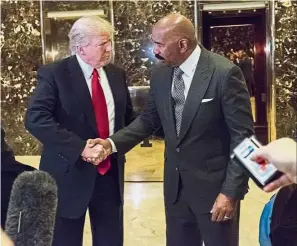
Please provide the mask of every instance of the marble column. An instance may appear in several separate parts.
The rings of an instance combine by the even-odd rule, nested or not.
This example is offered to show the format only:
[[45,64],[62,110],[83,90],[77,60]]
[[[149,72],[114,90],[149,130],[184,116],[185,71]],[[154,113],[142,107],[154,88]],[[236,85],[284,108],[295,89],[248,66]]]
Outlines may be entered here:
[[277,2],[275,12],[275,47],[275,68],[276,90],[276,118],[277,138],[288,136],[289,137],[296,137],[297,120],[296,116],[297,110],[297,2],[293,1],[282,1],[286,3]]
[[5,129],[8,142],[13,148],[16,154],[26,155],[39,154],[39,145],[36,139],[25,130],[23,121],[28,99],[35,87],[36,83],[36,72],[38,68],[42,63],[41,31],[40,24],[40,1],[1,1],[1,8],[2,13],[1,20],[1,108],[2,114],[1,123]]

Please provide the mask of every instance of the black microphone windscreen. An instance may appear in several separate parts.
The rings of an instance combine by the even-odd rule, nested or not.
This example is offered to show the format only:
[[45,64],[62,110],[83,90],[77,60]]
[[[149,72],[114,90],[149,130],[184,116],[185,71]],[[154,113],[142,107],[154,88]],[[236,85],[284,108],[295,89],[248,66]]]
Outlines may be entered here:
[[18,176],[13,185],[10,198],[5,228],[7,233],[14,242],[16,246],[22,245],[39,246],[51,246],[53,236],[57,204],[57,188],[55,180],[47,173],[42,171],[36,170],[37,171],[24,172]]

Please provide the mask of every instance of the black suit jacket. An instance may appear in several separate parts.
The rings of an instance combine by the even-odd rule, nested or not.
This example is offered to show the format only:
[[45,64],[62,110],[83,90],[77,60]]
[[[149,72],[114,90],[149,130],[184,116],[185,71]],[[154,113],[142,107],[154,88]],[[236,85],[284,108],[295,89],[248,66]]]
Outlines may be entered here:
[[[164,191],[165,203],[175,203],[179,188],[179,178],[183,179],[184,189],[191,199],[199,201],[200,212],[209,212],[217,196],[220,192],[233,198],[242,199],[247,191],[248,178],[239,165],[230,160],[230,153],[245,137],[254,134],[250,100],[243,76],[239,68],[225,58],[201,48],[201,54],[184,107],[179,138],[176,134],[171,92],[173,75],[173,68],[163,66],[157,68],[152,72],[150,93],[147,106],[143,113],[128,126],[111,137],[115,144],[118,152],[122,154],[127,152],[143,139],[151,134],[156,129],[162,125],[165,136],[165,157],[164,180]],[[202,102],[203,99],[212,99],[207,102]]]
[[[41,156],[40,169],[48,172],[55,178],[58,186],[58,193],[59,199],[58,208],[58,212],[61,216],[71,218],[78,218],[85,212],[93,191],[95,181],[97,174],[96,167],[90,163],[84,162],[81,158],[81,154],[86,144],[86,140],[100,137],[97,130],[95,116],[93,109],[91,97],[82,71],[78,63],[76,56],[72,56],[57,62],[47,65],[39,69],[37,77],[38,79],[38,84],[29,102],[28,108],[25,119],[25,126],[43,145],[43,150]],[[114,99],[115,109],[115,123],[114,130],[115,132],[131,122],[133,113],[129,91],[126,85],[126,80],[124,71],[111,64],[104,67]],[[123,193],[124,171],[124,164],[125,160],[124,156],[112,156],[112,166],[117,165],[121,196]]]

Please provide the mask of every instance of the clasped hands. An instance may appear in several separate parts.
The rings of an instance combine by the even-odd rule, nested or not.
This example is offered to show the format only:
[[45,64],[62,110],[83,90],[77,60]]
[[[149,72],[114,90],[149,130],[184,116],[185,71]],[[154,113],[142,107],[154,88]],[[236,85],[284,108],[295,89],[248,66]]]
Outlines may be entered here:
[[84,161],[92,163],[92,164],[97,166],[98,165],[109,156],[112,152],[112,146],[109,140],[107,139],[103,140],[105,139],[96,138],[98,139],[91,139],[87,140],[86,146],[81,154],[82,158]]

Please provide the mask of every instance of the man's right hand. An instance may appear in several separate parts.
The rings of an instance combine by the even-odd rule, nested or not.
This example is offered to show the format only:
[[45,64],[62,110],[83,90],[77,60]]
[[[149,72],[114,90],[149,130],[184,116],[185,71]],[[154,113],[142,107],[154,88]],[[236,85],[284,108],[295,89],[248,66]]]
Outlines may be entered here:
[[102,155],[101,153],[100,158],[96,159],[92,158],[83,158],[86,162],[90,162],[97,166],[98,165],[109,156],[112,152],[112,146],[109,140],[107,138],[106,140],[99,138],[95,139],[91,139],[87,140],[87,146],[90,148],[96,148],[97,146],[101,146],[99,147],[103,148]]
[[81,155],[84,161],[87,161],[92,163],[95,165],[97,165],[105,159],[106,159],[106,151],[105,151],[103,146],[98,144],[96,145],[91,145],[89,144],[90,140],[88,140],[84,149]]
[[89,139],[87,142],[89,147],[93,148],[94,146],[99,145],[103,146],[103,147],[105,151],[105,156],[104,160],[105,159],[111,154],[112,154],[112,146],[109,140],[107,139],[95,138],[97,139]]

